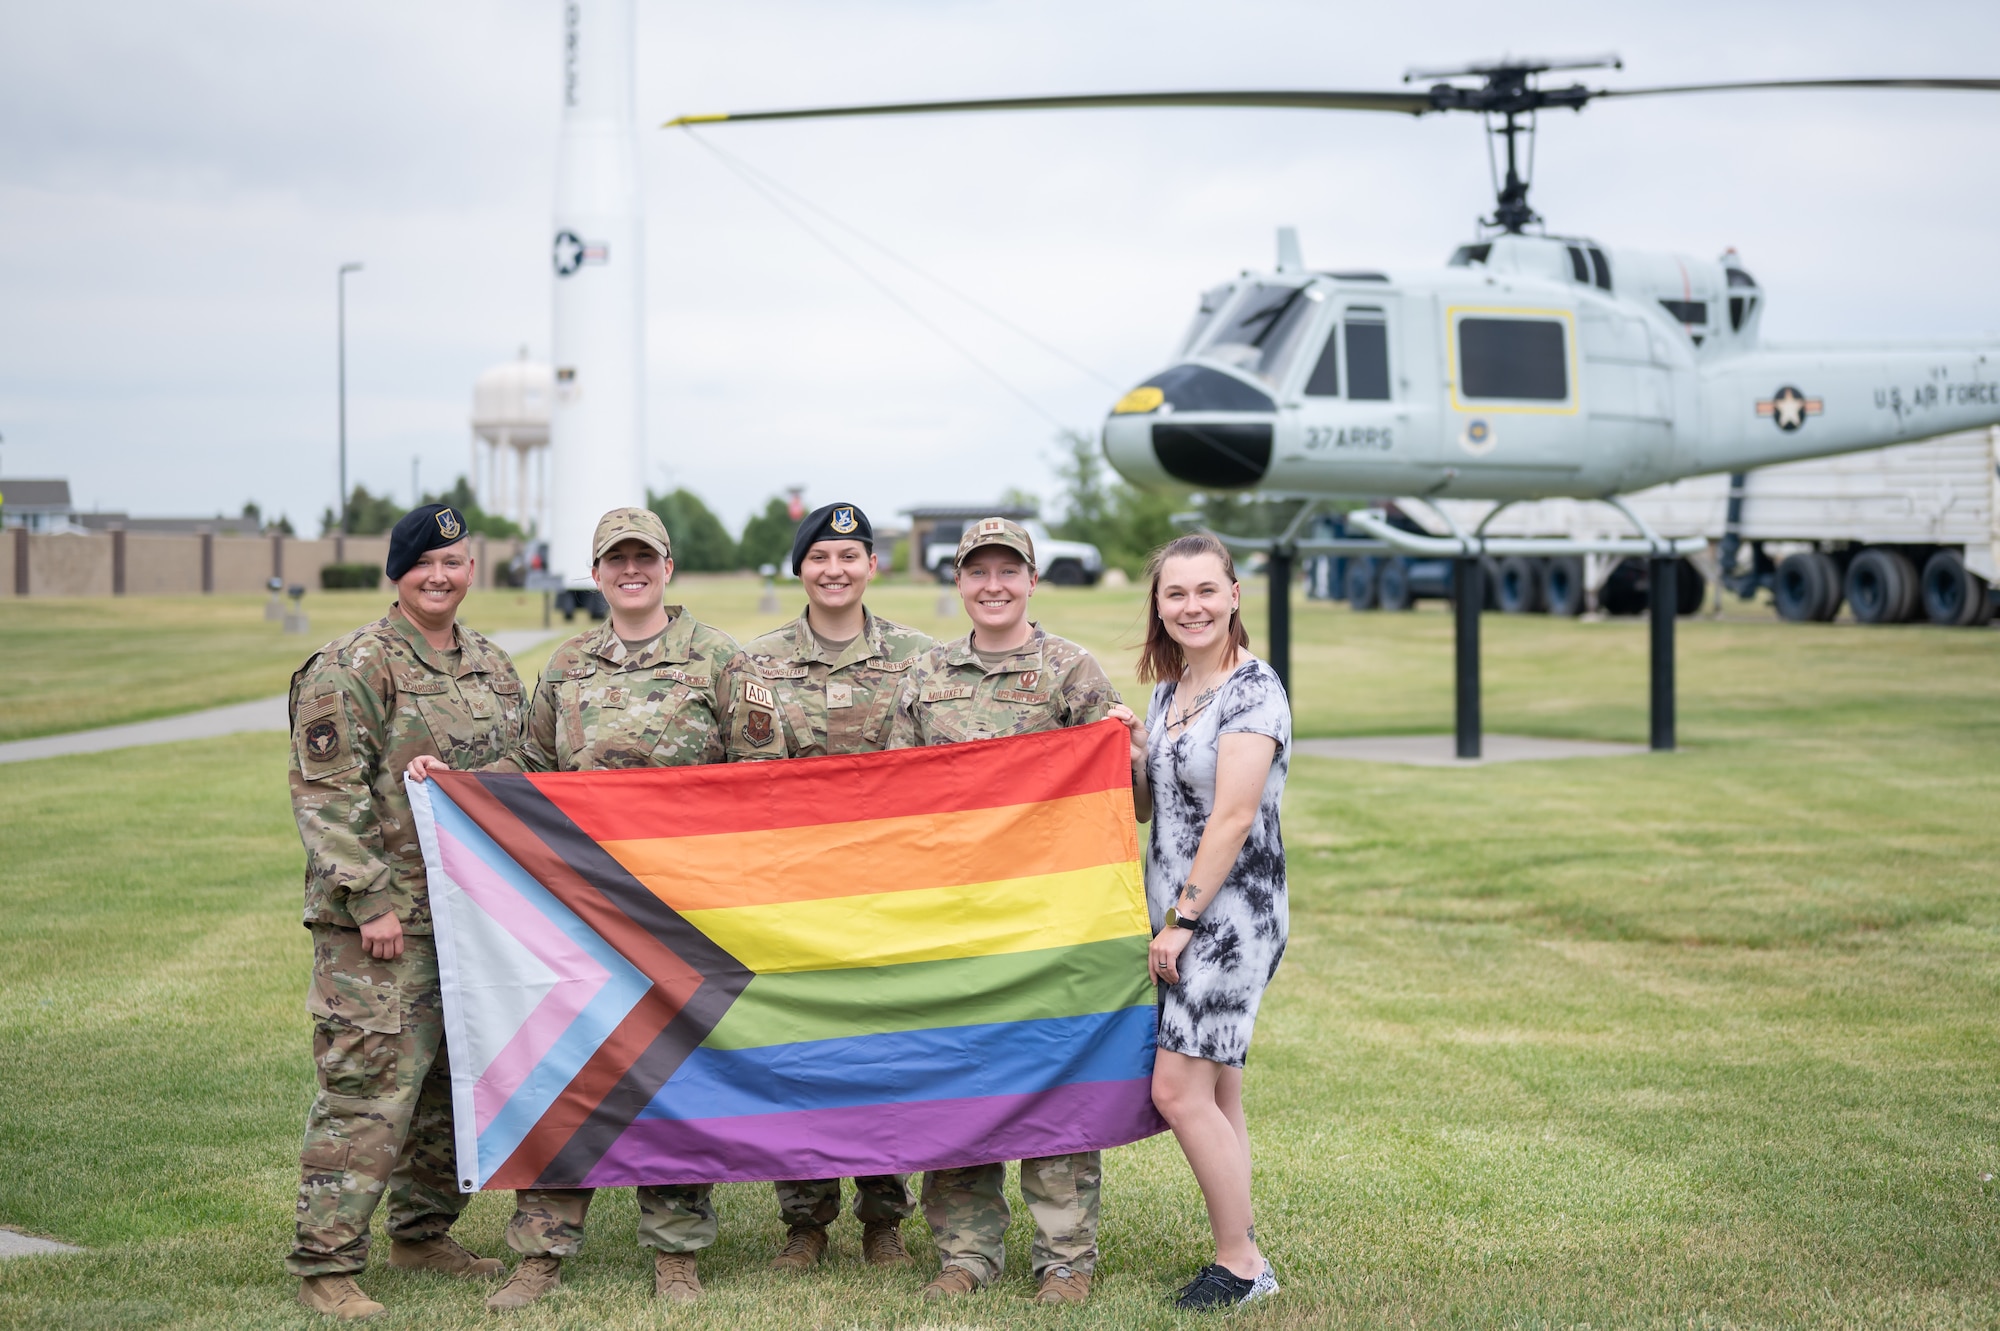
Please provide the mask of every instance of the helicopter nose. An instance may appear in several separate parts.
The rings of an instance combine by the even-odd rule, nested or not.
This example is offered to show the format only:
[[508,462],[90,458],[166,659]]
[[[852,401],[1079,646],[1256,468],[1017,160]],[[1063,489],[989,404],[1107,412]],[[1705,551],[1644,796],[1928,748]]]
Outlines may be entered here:
[[1205,489],[1239,489],[1257,486],[1269,470],[1272,457],[1275,402],[1259,388],[1207,366],[1181,364],[1155,377],[1120,399],[1104,429],[1106,458],[1128,479],[1140,486]]

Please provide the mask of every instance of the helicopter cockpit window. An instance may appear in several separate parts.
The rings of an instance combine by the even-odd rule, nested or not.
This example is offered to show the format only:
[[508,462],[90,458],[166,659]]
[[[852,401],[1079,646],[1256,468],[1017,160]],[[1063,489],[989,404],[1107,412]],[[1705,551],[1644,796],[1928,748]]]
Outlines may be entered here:
[[1386,313],[1378,307],[1354,306],[1345,310],[1342,333],[1346,348],[1346,366],[1349,400],[1387,400],[1391,399]]
[[1274,387],[1279,384],[1322,296],[1308,287],[1257,283],[1245,289],[1203,338],[1199,356],[1252,373]]
[[1592,280],[1591,270],[1581,246],[1571,245],[1566,247],[1572,270],[1572,275],[1575,281],[1582,284],[1589,284]]
[[1558,320],[1466,317],[1457,323],[1458,367],[1458,394],[1467,399],[1506,399],[1540,401],[1563,401],[1569,396],[1564,324]]
[[1198,310],[1180,343],[1180,353],[1185,354],[1195,346],[1225,304],[1234,289],[1229,283],[1209,289],[1201,295]]

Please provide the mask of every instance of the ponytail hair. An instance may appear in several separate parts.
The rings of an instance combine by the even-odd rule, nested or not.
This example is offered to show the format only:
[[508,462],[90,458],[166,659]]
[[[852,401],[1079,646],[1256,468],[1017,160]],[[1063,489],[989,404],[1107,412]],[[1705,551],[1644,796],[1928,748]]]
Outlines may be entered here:
[[[1162,569],[1167,559],[1211,555],[1220,561],[1226,581],[1233,585],[1239,582],[1232,554],[1214,534],[1204,531],[1175,538],[1154,550],[1147,560],[1147,625],[1137,672],[1140,682],[1150,684],[1162,681],[1179,682],[1186,667],[1185,656],[1179,644],[1170,636],[1158,611],[1158,596]],[[1227,636],[1233,651],[1247,650],[1250,639],[1242,623],[1240,603],[1231,613]]]

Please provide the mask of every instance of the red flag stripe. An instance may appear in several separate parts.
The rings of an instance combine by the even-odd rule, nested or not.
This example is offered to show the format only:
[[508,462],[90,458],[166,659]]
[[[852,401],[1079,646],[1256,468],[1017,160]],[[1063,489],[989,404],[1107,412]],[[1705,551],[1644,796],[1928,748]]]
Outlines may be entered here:
[[[615,842],[780,829],[847,821],[858,811],[877,819],[985,809],[1130,787],[1128,732],[1121,723],[1106,720],[1087,727],[957,745],[788,761],[782,797],[763,762],[605,772],[536,774],[527,779],[594,841]],[[1011,745],[1004,765],[1018,776],[1012,783],[983,779],[983,765],[967,758],[990,744]],[[1017,779],[1024,765],[1032,777],[1025,785]]]

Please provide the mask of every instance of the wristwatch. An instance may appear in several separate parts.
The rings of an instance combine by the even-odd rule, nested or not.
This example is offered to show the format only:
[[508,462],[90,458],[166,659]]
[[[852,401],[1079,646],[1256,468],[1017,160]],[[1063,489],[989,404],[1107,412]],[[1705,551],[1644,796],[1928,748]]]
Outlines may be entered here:
[[1164,928],[1180,928],[1196,933],[1201,927],[1201,921],[1198,916],[1192,918],[1181,916],[1175,908],[1170,907],[1165,915]]

